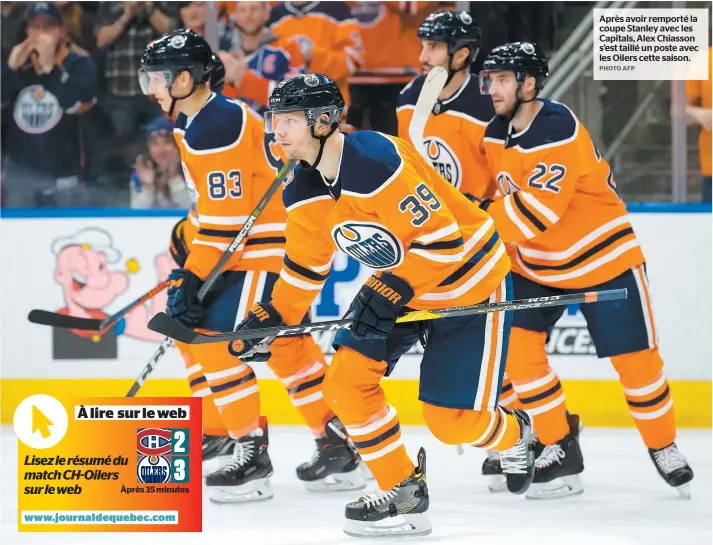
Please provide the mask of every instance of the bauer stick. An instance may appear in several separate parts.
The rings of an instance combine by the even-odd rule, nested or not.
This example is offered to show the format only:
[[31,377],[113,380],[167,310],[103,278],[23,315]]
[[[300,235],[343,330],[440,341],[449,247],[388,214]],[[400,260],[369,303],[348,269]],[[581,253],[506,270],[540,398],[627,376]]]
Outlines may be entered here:
[[[477,314],[530,309],[543,307],[600,302],[627,299],[627,289],[614,289],[536,298],[524,299],[432,310],[421,310],[408,312],[397,319],[395,323],[401,323]],[[353,321],[347,319],[319,322],[306,325],[282,326],[235,332],[212,334],[203,334],[188,328],[163,313],[159,313],[149,321],[148,328],[186,344],[204,344],[262,338],[300,335],[321,331],[335,331],[349,328]]]
[[161,282],[144,294],[117,312],[102,320],[98,319],[85,318],[62,314],[36,309],[31,311],[28,316],[28,320],[33,323],[55,327],[92,331],[102,331],[115,325],[127,314],[136,308],[144,304],[166,288],[168,285],[168,280]]
[[429,117],[448,78],[448,73],[443,67],[437,66],[431,69],[426,77],[416,103],[414,112],[408,130],[409,136],[413,144],[422,156],[429,162],[427,150],[424,144],[424,132]]
[[[213,286],[225,266],[248,234],[254,223],[267,205],[295,164],[295,161],[288,161],[278,173],[278,175],[251,214],[237,235],[233,240],[211,272],[197,294],[198,300],[202,302],[208,292]],[[156,367],[162,357],[173,342],[173,338],[168,336],[161,343],[156,351],[130,389],[125,397],[134,397],[138,391]],[[166,316],[170,321],[171,319],[164,313],[158,313]]]

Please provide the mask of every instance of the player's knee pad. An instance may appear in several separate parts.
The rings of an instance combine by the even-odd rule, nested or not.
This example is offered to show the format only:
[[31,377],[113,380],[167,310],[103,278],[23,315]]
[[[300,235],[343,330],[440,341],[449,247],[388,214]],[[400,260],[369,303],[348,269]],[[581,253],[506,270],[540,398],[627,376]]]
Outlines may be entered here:
[[547,358],[546,347],[547,333],[539,332],[513,327],[510,334],[506,364],[506,372],[514,384],[527,382],[545,375],[549,374],[549,366]]
[[663,362],[657,347],[627,354],[610,357],[611,361],[619,375],[622,383],[629,388],[640,388],[649,385],[652,381],[657,379],[662,376],[663,368]]
[[456,445],[471,442],[481,436],[490,422],[490,413],[440,407],[424,403],[423,408],[424,421],[431,432],[437,439],[446,444]]
[[327,371],[323,384],[323,394],[328,406],[338,415],[344,424],[360,424],[373,415],[382,411],[386,405],[386,398],[379,384],[386,368],[386,362],[373,360],[349,348],[342,347],[337,351]]
[[326,368],[326,362],[321,349],[310,335],[294,337],[284,337],[275,339],[271,345],[272,356],[267,363],[276,376],[286,382],[290,382],[291,378],[303,373],[314,367]]

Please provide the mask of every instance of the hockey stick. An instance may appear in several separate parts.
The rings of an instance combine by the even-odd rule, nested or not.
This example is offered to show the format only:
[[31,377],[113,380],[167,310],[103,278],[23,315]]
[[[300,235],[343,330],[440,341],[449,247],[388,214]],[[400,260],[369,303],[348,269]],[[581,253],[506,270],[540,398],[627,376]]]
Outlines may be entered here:
[[413,144],[422,156],[429,162],[427,150],[424,144],[424,132],[429,117],[447,80],[448,72],[442,67],[436,66],[431,69],[426,77],[416,103],[414,112],[409,127],[409,136]]
[[[233,255],[249,232],[257,218],[262,212],[294,166],[295,161],[288,161],[279,172],[272,184],[255,208],[237,235],[233,240],[211,272],[197,294],[198,301],[202,301],[221,273],[224,267]],[[134,397],[138,391],[156,367],[161,358],[173,342],[173,338],[167,336],[142,371],[128,392],[126,397]],[[170,319],[165,313],[158,313]]]
[[166,288],[168,285],[168,281],[162,281],[150,290],[117,312],[102,320],[72,316],[36,309],[31,311],[28,316],[29,321],[36,324],[54,327],[63,328],[92,331],[101,331],[110,328],[120,321],[124,316],[136,308],[144,304]]
[[[590,303],[623,299],[627,297],[627,289],[614,289],[536,298],[516,300],[494,303],[483,303],[474,305],[433,310],[411,311],[399,317],[395,323],[402,323],[484,313],[521,310],[562,305]],[[203,344],[250,339],[299,335],[321,331],[335,331],[348,328],[353,321],[341,319],[294,326],[283,326],[246,331],[212,334],[202,334],[186,327],[179,322],[173,320],[164,313],[159,313],[150,320],[148,328],[186,344]]]

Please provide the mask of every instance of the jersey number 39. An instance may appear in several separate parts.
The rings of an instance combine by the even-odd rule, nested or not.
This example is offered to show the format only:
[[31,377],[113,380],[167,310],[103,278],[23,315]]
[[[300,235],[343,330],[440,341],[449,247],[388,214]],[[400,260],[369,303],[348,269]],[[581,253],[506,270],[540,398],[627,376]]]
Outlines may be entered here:
[[229,197],[233,199],[238,199],[242,197],[241,173],[240,170],[231,170],[226,173],[222,171],[215,171],[209,172],[207,176],[208,192],[210,199],[215,200],[223,200]]

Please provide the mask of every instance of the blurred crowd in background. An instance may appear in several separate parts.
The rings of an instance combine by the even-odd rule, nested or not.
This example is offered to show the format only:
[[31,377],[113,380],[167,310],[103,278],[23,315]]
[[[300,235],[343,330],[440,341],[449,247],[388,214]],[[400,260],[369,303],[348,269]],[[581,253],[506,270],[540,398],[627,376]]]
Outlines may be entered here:
[[[327,73],[338,82],[349,102],[346,123],[355,129],[373,129],[395,135],[397,127],[395,110],[398,92],[415,76],[422,72],[417,26],[431,11],[456,8],[455,2],[240,2],[1,2],[2,15],[2,207],[44,207],[97,206],[147,208],[186,208],[190,203],[172,133],[172,124],[152,99],[142,94],[137,77],[142,52],[148,43],[174,28],[188,28],[204,36],[217,51],[226,68],[225,95],[247,101],[254,110],[261,112],[274,85],[291,74],[308,71]],[[471,69],[477,73],[486,51],[502,43],[516,40],[533,41],[551,53],[558,17],[562,17],[562,2],[458,2],[458,8],[468,8],[483,32],[480,56]]]

